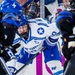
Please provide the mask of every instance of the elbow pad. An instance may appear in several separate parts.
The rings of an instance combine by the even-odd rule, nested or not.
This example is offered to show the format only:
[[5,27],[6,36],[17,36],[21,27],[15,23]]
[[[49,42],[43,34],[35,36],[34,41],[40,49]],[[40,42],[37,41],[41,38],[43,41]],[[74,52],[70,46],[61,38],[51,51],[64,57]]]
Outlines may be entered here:
[[54,39],[50,37],[48,37],[46,41],[48,45],[53,46],[57,44],[58,38],[56,39]]

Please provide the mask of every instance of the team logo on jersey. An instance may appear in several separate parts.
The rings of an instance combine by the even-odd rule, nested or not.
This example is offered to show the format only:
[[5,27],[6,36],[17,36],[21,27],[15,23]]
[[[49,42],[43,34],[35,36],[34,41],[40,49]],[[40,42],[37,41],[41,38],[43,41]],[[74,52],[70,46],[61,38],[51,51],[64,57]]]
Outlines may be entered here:
[[16,6],[16,4],[14,3],[12,5],[14,9]]
[[41,28],[38,28],[37,32],[40,36],[41,35],[44,33],[44,29],[40,27]]

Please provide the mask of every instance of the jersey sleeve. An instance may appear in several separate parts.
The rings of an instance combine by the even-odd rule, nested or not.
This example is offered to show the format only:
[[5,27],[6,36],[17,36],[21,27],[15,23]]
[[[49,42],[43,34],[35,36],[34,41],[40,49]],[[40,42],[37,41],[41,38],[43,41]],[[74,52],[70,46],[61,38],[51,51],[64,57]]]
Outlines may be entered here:
[[47,25],[49,26],[47,29],[47,37],[49,37],[49,36],[54,38],[58,38],[60,33],[59,29],[57,27],[55,22]]
[[60,33],[59,29],[56,27],[56,23],[52,23],[52,25],[51,23],[47,31],[47,42],[51,45],[55,45],[57,43]]

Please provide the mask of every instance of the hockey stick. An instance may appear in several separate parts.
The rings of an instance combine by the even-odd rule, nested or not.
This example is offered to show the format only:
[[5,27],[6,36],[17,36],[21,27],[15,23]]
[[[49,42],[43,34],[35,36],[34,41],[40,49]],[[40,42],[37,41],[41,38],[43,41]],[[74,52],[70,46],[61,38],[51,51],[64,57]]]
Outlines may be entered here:
[[0,57],[0,75],[11,75],[11,73],[8,68],[4,59],[2,58],[4,57]]
[[42,51],[46,49],[46,47],[44,47],[40,50],[41,51],[37,53],[26,62],[27,63],[23,65],[20,69],[15,72],[15,75],[18,73],[25,67],[35,58],[37,57],[35,56],[38,56]]

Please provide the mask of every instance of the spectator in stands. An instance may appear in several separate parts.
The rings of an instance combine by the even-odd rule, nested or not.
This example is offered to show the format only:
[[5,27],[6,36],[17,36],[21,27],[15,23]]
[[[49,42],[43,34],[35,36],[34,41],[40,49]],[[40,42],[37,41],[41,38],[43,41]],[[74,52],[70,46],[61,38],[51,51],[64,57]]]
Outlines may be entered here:
[[63,0],[63,3],[66,8],[67,8],[69,4],[69,0]]
[[2,1],[3,0],[0,0],[0,4]]

